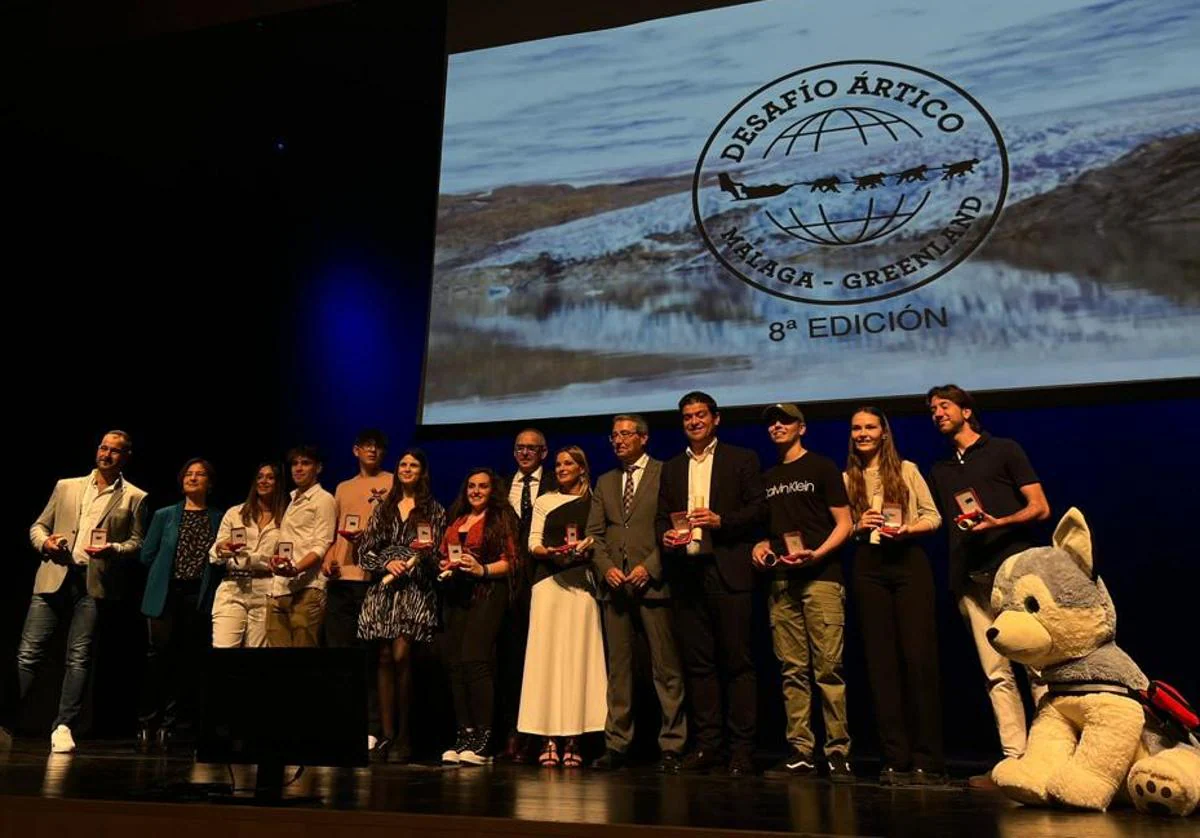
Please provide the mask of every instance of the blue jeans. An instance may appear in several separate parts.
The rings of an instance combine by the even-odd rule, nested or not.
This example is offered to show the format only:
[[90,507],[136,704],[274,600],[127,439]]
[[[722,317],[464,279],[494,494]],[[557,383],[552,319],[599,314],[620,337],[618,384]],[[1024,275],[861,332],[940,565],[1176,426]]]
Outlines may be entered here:
[[80,712],[91,663],[92,644],[97,621],[97,603],[86,591],[86,570],[72,569],[57,592],[49,594],[35,594],[31,600],[17,653],[19,696],[23,701],[33,684],[36,672],[59,623],[64,620],[69,622],[65,668],[58,713],[53,726],[64,725],[73,728]]

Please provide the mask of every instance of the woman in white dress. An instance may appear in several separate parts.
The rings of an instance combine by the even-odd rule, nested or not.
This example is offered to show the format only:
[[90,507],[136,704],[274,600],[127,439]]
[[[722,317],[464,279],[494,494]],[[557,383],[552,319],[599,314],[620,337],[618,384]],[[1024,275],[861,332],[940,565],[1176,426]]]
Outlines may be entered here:
[[603,731],[607,713],[607,678],[600,609],[595,597],[590,567],[591,540],[584,537],[591,501],[590,476],[587,458],[581,449],[572,445],[557,452],[554,468],[559,490],[540,496],[534,504],[528,547],[537,569],[532,590],[529,633],[517,727],[520,732],[546,738],[538,762],[544,766],[580,767],[582,763],[577,736]]

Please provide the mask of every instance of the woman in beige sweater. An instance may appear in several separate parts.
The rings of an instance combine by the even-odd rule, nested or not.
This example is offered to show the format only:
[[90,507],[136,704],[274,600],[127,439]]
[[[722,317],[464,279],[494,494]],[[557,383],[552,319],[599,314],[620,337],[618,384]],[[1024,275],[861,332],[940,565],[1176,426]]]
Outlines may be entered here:
[[900,459],[887,419],[879,409],[861,406],[852,416],[845,481],[855,528],[856,549],[853,575],[870,682],[883,754],[882,784],[943,785],[946,781],[943,749],[933,581],[928,557],[915,538],[936,531],[941,521],[927,485],[914,463]]

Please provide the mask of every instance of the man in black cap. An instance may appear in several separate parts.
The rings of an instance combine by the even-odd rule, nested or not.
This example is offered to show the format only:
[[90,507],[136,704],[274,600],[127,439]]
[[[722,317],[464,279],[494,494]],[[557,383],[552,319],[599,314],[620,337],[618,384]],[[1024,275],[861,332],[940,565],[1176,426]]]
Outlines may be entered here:
[[807,776],[815,773],[815,739],[811,724],[813,679],[820,692],[825,731],[824,754],[832,781],[852,782],[854,777],[849,764],[850,739],[847,720],[843,667],[845,586],[838,550],[852,533],[852,517],[841,471],[833,461],[802,446],[806,427],[802,412],[795,404],[774,404],[762,413],[768,434],[778,450],[779,462],[762,476],[769,513],[769,537],[754,546],[753,563],[769,574],[768,602],[774,650],[782,669],[788,741],[793,753],[768,772],[768,776]]

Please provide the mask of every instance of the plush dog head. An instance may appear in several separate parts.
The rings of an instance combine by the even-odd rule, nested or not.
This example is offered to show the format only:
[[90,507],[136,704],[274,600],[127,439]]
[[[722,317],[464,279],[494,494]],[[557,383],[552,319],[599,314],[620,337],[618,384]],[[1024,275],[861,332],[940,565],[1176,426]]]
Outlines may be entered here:
[[1072,507],[1058,524],[1052,539],[1053,546],[1030,549],[1006,559],[996,574],[992,594],[992,608],[998,615],[987,632],[988,641],[1001,655],[1040,670],[1053,665],[1084,657],[1114,639],[1116,627],[1115,609],[1105,586],[1094,573],[1090,532],[1080,511]]

